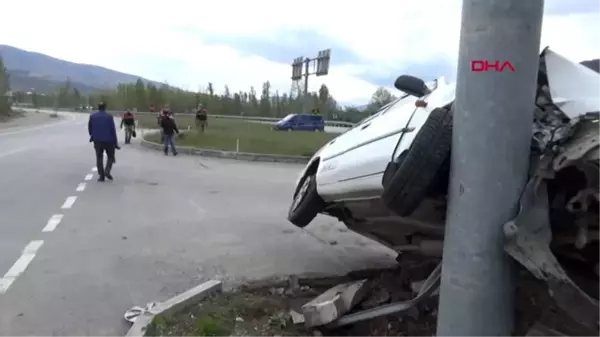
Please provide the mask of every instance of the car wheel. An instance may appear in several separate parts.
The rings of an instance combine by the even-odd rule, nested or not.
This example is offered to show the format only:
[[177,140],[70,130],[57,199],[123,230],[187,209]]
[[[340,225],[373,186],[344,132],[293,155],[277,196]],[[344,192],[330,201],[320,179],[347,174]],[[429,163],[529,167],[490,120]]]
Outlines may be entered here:
[[316,216],[319,213],[325,208],[325,204],[322,198],[317,193],[315,175],[311,175],[305,177],[301,182],[288,212],[288,219],[290,222],[298,227],[302,228],[308,225]]
[[389,209],[401,216],[407,216],[415,210],[426,196],[430,189],[437,179],[438,173],[450,155],[452,136],[452,112],[446,108],[437,108],[432,111],[422,128],[420,129],[403,159],[399,164],[395,173],[384,184],[384,190],[382,198]]

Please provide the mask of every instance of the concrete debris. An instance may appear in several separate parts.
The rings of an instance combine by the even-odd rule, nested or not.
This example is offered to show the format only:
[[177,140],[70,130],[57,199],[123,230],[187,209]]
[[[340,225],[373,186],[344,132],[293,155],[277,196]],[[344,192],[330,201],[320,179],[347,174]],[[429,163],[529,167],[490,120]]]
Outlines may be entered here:
[[285,291],[286,290],[282,287],[278,287],[280,288],[272,288],[269,290],[272,296],[273,295],[283,295]]
[[292,323],[295,324],[303,324],[305,321],[304,316],[300,313],[294,310],[290,310],[289,314],[292,320]]
[[367,278],[359,281],[340,284],[329,289],[314,299],[302,306],[302,311],[305,321],[305,325],[308,327],[321,326],[332,322],[341,317],[348,312],[357,304],[362,300],[367,293]]

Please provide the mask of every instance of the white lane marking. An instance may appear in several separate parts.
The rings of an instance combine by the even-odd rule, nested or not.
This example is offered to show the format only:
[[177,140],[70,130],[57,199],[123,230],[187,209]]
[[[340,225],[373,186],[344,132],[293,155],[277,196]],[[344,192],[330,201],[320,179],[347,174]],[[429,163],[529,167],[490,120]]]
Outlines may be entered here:
[[61,207],[61,209],[70,209],[73,205],[75,202],[77,198],[77,196],[68,196],[65,201]]
[[93,178],[93,174],[89,173],[91,174],[87,174],[84,179],[84,180],[88,181],[92,179]]
[[63,215],[61,214],[55,214],[51,216],[46,225],[42,230],[42,232],[51,232],[55,230],[58,225],[62,221],[63,217]]
[[97,172],[97,167],[93,167],[91,171],[93,172]]
[[86,186],[86,183],[79,183],[76,189],[77,192],[81,192],[85,190]]
[[4,276],[0,280],[0,294],[4,294],[20,274],[21,275],[24,272],[35,256],[37,252],[44,242],[43,240],[34,240],[29,243],[23,250],[21,255],[13,265]]
[[188,199],[188,203],[199,213],[206,213],[206,211],[199,205],[193,200],[192,199]]
[[0,158],[4,157],[21,152],[26,151],[30,149],[29,147],[22,147],[24,148],[20,148],[9,151],[2,153],[0,153]]

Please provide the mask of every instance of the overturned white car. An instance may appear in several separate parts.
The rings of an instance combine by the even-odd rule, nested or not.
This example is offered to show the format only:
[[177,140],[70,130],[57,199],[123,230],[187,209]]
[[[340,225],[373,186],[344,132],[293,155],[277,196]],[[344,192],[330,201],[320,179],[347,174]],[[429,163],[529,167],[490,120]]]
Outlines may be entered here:
[[[400,76],[394,85],[405,94],[356,126],[328,143],[317,152],[300,175],[288,216],[289,221],[300,228],[308,225],[318,213],[331,215],[344,222],[350,229],[375,239],[397,250],[407,249],[418,250],[415,237],[441,238],[443,230],[452,130],[452,105],[455,95],[455,86],[440,78],[427,86],[422,80],[409,76]],[[600,74],[584,66],[566,59],[547,48],[541,53],[535,119],[532,130],[532,144],[535,157],[549,148],[555,149],[557,159],[555,177],[549,187],[555,216],[573,221],[577,218],[572,199],[587,187],[588,175],[597,171],[572,166],[579,158],[596,148],[596,143],[590,143],[591,147],[584,152],[571,153],[567,150],[590,137],[600,136],[600,127],[596,122],[597,113],[600,109]]]
[[[400,76],[395,83],[396,88],[406,93],[348,131],[328,143],[317,152],[300,175],[287,218],[298,227],[305,227],[320,213],[333,216],[344,222],[349,229],[376,240],[400,253],[410,252],[441,256],[445,217],[452,132],[452,107],[455,97],[455,85],[447,83],[441,78],[429,84],[411,76]],[[552,242],[546,244],[559,259],[576,259],[596,278],[595,289],[586,310],[597,316],[598,236],[599,143],[598,116],[600,109],[600,75],[587,67],[569,60],[547,48],[541,52],[538,75],[538,86],[532,130],[532,168],[544,164],[543,170],[532,170],[532,177],[543,171],[544,193],[548,210]],[[530,270],[544,267],[526,265],[527,256],[516,256],[521,253],[514,246],[506,251]],[[552,273],[545,270],[541,275]]]

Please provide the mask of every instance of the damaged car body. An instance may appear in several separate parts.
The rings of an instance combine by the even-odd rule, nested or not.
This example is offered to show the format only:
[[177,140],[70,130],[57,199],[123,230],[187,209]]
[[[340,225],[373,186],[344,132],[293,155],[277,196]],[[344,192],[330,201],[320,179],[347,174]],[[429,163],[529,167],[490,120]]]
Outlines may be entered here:
[[[441,257],[443,244],[452,133],[452,107],[455,97],[455,86],[440,78],[428,84],[415,77],[405,75],[398,78],[395,85],[404,95],[327,144],[316,153],[299,177],[287,219],[298,227],[306,227],[319,213],[336,217],[350,229],[394,249],[398,254],[412,253]],[[521,199],[521,210],[517,218],[505,225],[506,251],[537,278],[545,281],[561,307],[585,318],[591,328],[597,328],[598,319],[599,165],[600,150],[599,146],[600,76],[597,72],[569,60],[547,48],[541,52],[532,132],[530,180]],[[586,302],[586,306],[575,311],[569,306]]]

